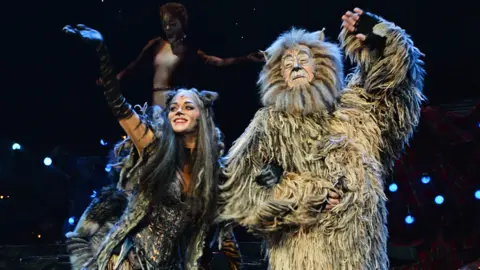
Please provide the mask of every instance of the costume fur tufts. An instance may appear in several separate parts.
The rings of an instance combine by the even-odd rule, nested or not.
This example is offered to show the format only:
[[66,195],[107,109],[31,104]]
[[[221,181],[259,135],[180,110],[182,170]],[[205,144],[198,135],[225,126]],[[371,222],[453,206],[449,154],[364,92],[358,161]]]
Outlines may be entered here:
[[[385,38],[384,50],[374,50],[367,47],[352,34],[342,31],[339,38],[347,56],[357,64],[355,72],[348,76],[344,88],[340,51],[337,46],[324,40],[320,34],[294,29],[280,36],[267,51],[268,58],[259,80],[264,107],[257,112],[247,129],[231,148],[226,160],[226,174],[229,178],[221,188],[223,206],[222,219],[235,221],[263,237],[267,245],[271,270],[309,269],[388,269],[389,263],[386,251],[388,233],[386,226],[387,221],[386,198],[384,191],[384,180],[392,169],[394,161],[410,138],[419,121],[420,105],[424,98],[421,92],[424,72],[420,58],[421,54],[402,29],[380,18],[372,32]],[[281,57],[286,48],[305,44],[313,52],[317,69],[316,78],[308,90],[296,91],[287,88],[281,73]],[[271,163],[279,164],[285,171],[280,183],[271,188],[260,186],[255,180],[264,166]],[[341,196],[341,202],[329,211],[323,212],[329,191],[334,191]]]

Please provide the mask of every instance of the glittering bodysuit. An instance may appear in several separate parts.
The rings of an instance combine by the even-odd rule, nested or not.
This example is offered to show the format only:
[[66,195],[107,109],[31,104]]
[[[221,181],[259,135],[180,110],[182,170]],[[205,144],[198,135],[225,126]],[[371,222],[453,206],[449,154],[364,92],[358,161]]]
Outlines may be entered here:
[[[128,138],[116,145],[114,150],[115,156],[112,162],[119,171],[119,179],[116,187],[112,186],[107,190],[101,192],[98,199],[94,199],[82,216],[73,232],[69,233],[67,243],[71,263],[74,270],[93,268],[126,270],[139,269],[178,269],[199,269],[199,262],[203,252],[204,242],[210,224],[209,220],[204,220],[191,214],[192,200],[186,197],[181,188],[181,176],[177,174],[177,179],[157,179],[163,181],[173,180],[167,186],[164,194],[160,195],[161,202],[153,202],[146,194],[139,192],[138,184],[145,173],[146,168],[150,169],[158,165],[158,157],[165,154],[157,143],[163,139],[165,125],[161,116],[161,108],[156,106],[151,108],[151,114],[143,110],[143,114],[139,116],[143,124],[154,133],[155,139],[139,154],[132,140]],[[104,93],[110,103],[125,99],[116,97],[111,98],[115,92],[119,92],[119,87],[113,71],[105,44],[97,48],[100,59],[100,70],[105,89]],[[170,201],[169,196],[176,199]]]
[[135,252],[144,265],[149,269],[179,269],[182,261],[181,247],[179,250],[179,245],[182,245],[182,239],[190,226],[192,221],[190,217],[187,204],[181,204],[156,207],[152,209],[144,224],[139,224],[139,228],[134,232],[133,239]]

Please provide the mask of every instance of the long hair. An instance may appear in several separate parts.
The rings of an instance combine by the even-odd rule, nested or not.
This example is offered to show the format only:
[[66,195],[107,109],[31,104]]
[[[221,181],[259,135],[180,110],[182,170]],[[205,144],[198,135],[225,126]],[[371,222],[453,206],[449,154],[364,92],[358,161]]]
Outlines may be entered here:
[[163,128],[160,141],[159,139],[156,146],[160,154],[154,156],[152,162],[148,162],[149,167],[145,168],[145,174],[139,187],[149,191],[152,203],[179,203],[179,198],[171,192],[172,181],[178,181],[176,174],[182,170],[186,160],[183,135],[174,133],[168,119],[169,106],[175,96],[181,93],[191,93],[195,102],[200,110],[200,117],[198,121],[198,134],[190,165],[192,169],[191,180],[186,203],[190,203],[192,213],[195,217],[199,217],[199,221],[203,219],[209,220],[213,219],[216,208],[218,181],[220,166],[219,160],[224,148],[222,132],[215,126],[212,107],[214,100],[218,97],[217,93],[206,91],[199,92],[195,89],[178,89],[180,90],[167,92],[167,107],[161,114]]

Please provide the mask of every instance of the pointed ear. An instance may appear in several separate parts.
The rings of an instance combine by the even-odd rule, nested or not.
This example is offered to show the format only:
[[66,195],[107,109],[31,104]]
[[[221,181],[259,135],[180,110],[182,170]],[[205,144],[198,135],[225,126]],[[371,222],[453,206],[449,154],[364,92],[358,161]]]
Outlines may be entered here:
[[266,52],[262,50],[258,51],[263,54],[265,62],[268,62],[269,58]]
[[318,37],[319,40],[324,41],[325,39],[325,29],[324,27],[321,31],[317,31],[313,33]]
[[204,103],[205,107],[211,107],[213,104],[218,98],[218,93],[210,91],[201,91],[200,94],[200,96],[202,100]]
[[175,96],[177,93],[177,91],[169,90],[171,91],[165,91],[164,94],[166,105],[170,104],[172,100]]

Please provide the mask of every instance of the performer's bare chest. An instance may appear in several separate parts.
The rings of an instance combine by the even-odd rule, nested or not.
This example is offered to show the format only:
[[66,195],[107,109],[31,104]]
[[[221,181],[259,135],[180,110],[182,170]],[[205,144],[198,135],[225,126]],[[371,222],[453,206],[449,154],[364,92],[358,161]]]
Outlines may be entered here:
[[162,82],[167,82],[171,74],[175,68],[179,61],[179,57],[173,53],[171,46],[169,44],[165,44],[157,53],[154,58],[154,64],[153,62],[155,72],[154,77],[154,81],[159,83]]

